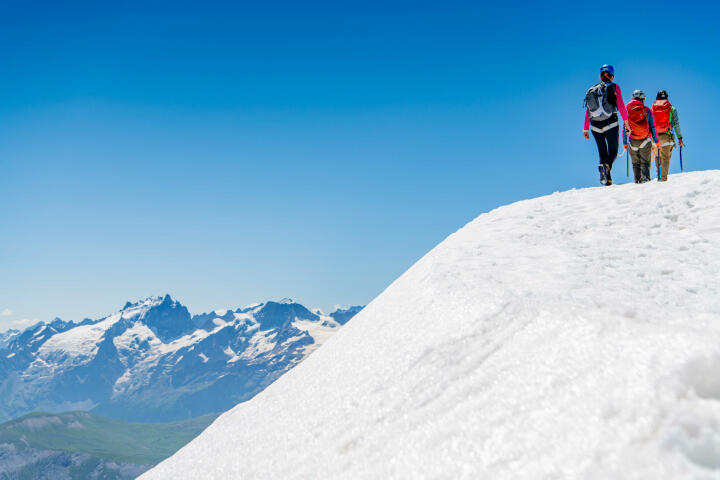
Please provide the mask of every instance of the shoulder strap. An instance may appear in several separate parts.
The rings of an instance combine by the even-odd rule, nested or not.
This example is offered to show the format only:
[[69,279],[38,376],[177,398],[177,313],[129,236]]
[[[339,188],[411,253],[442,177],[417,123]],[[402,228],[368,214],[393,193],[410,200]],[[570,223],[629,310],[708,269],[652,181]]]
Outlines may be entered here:
[[612,88],[608,89],[612,92],[609,96],[608,94],[608,99],[613,106],[617,107],[617,95],[616,84],[612,81],[609,86]]

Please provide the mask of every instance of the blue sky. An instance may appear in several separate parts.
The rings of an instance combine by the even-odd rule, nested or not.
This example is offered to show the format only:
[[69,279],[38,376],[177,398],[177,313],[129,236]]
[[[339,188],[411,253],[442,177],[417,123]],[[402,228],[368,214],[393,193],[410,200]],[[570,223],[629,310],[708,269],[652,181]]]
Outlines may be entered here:
[[[169,292],[195,312],[290,296],[312,307],[367,303],[440,240],[479,214],[506,203],[566,189],[597,185],[595,143],[582,139],[582,98],[603,63],[613,63],[626,98],[637,87],[651,94],[664,87],[679,111],[687,143],[684,159],[689,170],[717,168],[715,125],[720,108],[717,6],[714,2],[639,2],[630,9],[589,3],[427,2],[33,2],[3,0],[0,9],[0,329],[57,316],[76,320],[108,314],[128,300]],[[623,157],[613,170],[616,181],[626,181]],[[680,169],[675,155],[670,173]]]

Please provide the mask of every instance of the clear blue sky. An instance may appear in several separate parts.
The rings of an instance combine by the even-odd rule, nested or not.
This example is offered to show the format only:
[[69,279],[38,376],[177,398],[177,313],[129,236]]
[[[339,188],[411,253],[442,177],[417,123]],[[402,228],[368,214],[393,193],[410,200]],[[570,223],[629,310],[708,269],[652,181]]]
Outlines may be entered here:
[[[718,7],[715,2],[637,2],[625,10],[620,3],[530,2],[212,2],[163,1],[123,2],[32,2],[3,0],[0,11],[0,330],[27,319],[96,317],[115,310],[128,300],[169,292],[195,312],[290,296],[310,306],[366,303],[433,246],[480,213],[509,202],[571,188],[597,185],[595,145],[582,139],[582,98],[604,62],[614,64],[626,97],[637,87],[651,94],[664,87],[679,110],[686,139],[685,159],[688,170],[716,168],[720,144],[716,141],[720,72]],[[625,181],[625,158],[613,169],[617,180]],[[680,171],[676,155],[671,172]]]

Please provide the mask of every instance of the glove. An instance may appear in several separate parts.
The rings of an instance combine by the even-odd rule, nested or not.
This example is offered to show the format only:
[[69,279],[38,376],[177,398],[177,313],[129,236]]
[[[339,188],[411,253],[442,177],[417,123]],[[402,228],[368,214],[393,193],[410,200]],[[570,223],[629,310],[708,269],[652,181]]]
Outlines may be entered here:
[[590,138],[589,131],[585,130],[583,131],[583,135],[586,140]]
[[682,138],[679,138],[678,141],[679,146],[682,147],[684,146],[684,143]]

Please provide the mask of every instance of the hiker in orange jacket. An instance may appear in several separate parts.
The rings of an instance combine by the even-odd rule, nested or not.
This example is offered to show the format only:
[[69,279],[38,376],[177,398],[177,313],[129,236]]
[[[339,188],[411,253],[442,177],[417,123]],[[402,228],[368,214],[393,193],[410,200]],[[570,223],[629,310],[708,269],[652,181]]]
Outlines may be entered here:
[[643,183],[650,180],[650,165],[652,148],[651,139],[656,144],[658,143],[652,111],[644,105],[645,95],[641,90],[635,90],[632,95],[632,101],[627,104],[628,120],[626,124],[623,138],[625,147],[630,149],[630,155],[632,159],[635,183]]
[[668,94],[665,90],[661,90],[657,93],[656,100],[652,106],[653,117],[656,123],[657,135],[659,140],[655,157],[658,181],[667,181],[667,177],[669,172],[670,161],[675,143],[675,134],[677,134],[678,140],[678,144],[681,148],[684,144],[677,111],[670,103],[668,99]]

